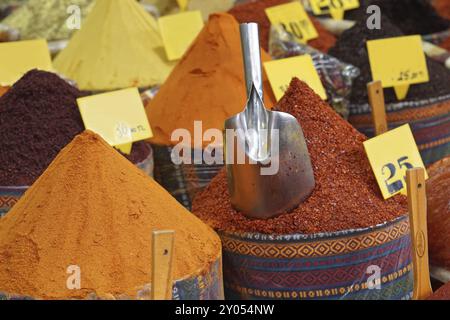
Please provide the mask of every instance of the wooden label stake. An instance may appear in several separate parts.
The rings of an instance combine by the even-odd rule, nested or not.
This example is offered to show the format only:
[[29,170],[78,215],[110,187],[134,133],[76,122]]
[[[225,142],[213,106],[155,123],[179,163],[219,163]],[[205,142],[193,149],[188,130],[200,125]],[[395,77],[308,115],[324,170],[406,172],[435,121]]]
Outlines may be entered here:
[[377,136],[384,133],[388,131],[387,117],[386,115],[385,104],[384,93],[381,81],[376,81],[374,82],[368,83],[367,87],[368,91],[369,101],[372,110],[373,124],[374,122],[375,133]]
[[415,168],[407,171],[407,186],[410,226],[413,249],[414,288],[413,295],[413,300],[423,300],[432,294],[432,290],[430,280],[428,249],[427,222],[427,209],[426,196],[425,173],[425,169],[421,168]]
[[173,256],[174,238],[175,232],[170,230],[166,231],[154,231],[152,234],[152,281],[151,300],[172,300],[172,266]]

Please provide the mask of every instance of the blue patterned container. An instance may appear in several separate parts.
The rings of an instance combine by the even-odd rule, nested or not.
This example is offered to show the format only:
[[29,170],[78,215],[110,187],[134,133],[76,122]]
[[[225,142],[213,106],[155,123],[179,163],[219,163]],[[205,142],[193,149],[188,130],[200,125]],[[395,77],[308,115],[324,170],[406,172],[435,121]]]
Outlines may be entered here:
[[25,186],[21,187],[0,187],[0,217],[1,217],[7,213],[19,200],[29,187]]
[[[311,300],[315,299],[352,300],[384,300],[411,299],[413,286],[411,247],[408,216],[404,216],[394,221],[374,227],[326,234],[303,235],[299,234],[274,236],[259,234],[229,233],[219,232],[223,245],[224,278],[225,294],[228,299],[290,299]],[[379,282],[373,282],[373,273],[378,267],[380,272]],[[380,284],[381,289],[368,289],[374,283]]]
[[[215,262],[210,265],[209,269],[196,272],[195,274],[179,280],[175,281],[173,287],[173,300],[223,300],[224,296],[222,266],[221,256]],[[151,289],[151,285],[147,284],[138,289],[136,297],[131,297],[124,295],[117,296],[109,295],[100,297],[93,294],[86,297],[85,300],[128,300],[132,299],[143,300],[149,300]],[[0,292],[0,300],[35,300],[35,298],[13,294],[4,293]]]

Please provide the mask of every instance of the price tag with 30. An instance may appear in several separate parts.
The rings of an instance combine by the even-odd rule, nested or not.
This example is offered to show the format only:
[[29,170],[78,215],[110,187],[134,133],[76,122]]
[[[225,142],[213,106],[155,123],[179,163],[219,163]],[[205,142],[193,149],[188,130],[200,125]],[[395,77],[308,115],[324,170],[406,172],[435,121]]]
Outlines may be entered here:
[[272,25],[280,25],[288,32],[294,35],[295,39],[300,43],[305,43],[310,40],[314,39],[318,37],[317,31],[308,16],[302,5],[298,1],[272,7],[265,9],[266,13]]
[[384,88],[394,87],[398,99],[402,100],[406,98],[410,85],[415,84],[429,82],[429,76],[425,54],[423,48],[421,36],[406,36],[367,41],[367,46],[372,74],[373,81],[381,81]]
[[401,193],[406,194],[406,182],[405,178],[407,169],[418,168],[425,168],[411,130],[409,125],[407,124],[364,142],[364,146],[371,166],[384,198],[387,199],[397,194]]
[[355,9],[360,7],[360,0],[309,0],[310,4],[312,10],[315,15],[319,15],[330,14],[334,19],[339,20],[343,20],[345,11]]
[[138,141],[151,138],[153,135],[137,88],[131,88],[122,90],[101,94],[80,98],[77,100],[80,112],[86,129],[91,130],[101,135],[111,146],[115,146],[125,153],[130,154],[132,143]]

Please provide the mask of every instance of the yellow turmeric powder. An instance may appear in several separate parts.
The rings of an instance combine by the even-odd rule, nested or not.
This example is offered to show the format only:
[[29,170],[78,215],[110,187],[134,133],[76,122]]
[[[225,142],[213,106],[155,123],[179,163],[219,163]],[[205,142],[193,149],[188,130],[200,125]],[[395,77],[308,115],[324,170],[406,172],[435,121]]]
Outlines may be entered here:
[[[204,131],[212,128],[223,129],[225,120],[243,110],[247,100],[244,73],[243,61],[238,22],[229,14],[222,13],[211,15],[209,21],[192,45],[174,69],[154,99],[147,104],[146,110],[155,136],[150,141],[155,144],[167,145],[169,146],[178,143],[171,141],[171,134],[176,129],[183,128],[189,130],[193,136],[194,128],[194,121],[202,121],[202,126]],[[265,102],[267,107],[271,108],[275,102],[270,87],[265,77]],[[270,56],[263,51],[262,56],[263,61],[270,61]],[[203,147],[207,146],[209,142],[204,142]]]
[[[0,292],[23,295],[46,299],[85,298],[90,292],[102,296],[126,294],[131,297],[136,297],[137,288],[151,282],[151,267],[152,257],[151,234],[153,230],[175,230],[173,277],[177,280],[209,268],[220,257],[221,249],[220,240],[215,232],[181,206],[160,186],[118,153],[96,134],[86,131],[78,136],[64,148],[44,173],[4,218],[0,219]],[[66,285],[68,277],[67,270],[68,266],[78,266],[81,273],[81,290],[69,290]]]

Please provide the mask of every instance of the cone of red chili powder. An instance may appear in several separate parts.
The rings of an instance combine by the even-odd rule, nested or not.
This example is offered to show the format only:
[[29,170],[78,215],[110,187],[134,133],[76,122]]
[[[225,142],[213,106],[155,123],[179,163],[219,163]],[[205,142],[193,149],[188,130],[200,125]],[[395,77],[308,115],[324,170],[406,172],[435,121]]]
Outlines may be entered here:
[[[229,195],[226,174],[223,170],[193,202],[193,213],[218,231],[223,243],[225,286],[228,298],[257,299],[261,298],[290,299],[386,299],[409,298],[412,292],[411,251],[406,197],[396,196],[384,201],[362,146],[366,138],[336,113],[302,81],[294,79],[277,109],[291,114],[297,118],[303,129],[310,154],[316,181],[316,188],[308,199],[292,211],[270,220],[250,220],[232,207]],[[367,285],[368,276],[366,272],[372,264],[381,267],[385,281],[381,290],[368,290]]]
[[279,104],[278,109],[293,115],[298,119],[304,132],[312,162],[317,186],[311,197],[292,212],[270,220],[250,220],[232,208],[228,194],[226,176],[224,171],[213,180],[205,192],[195,199],[193,212],[219,230],[251,232],[258,232],[268,234],[278,234],[330,232],[372,226],[392,220],[407,212],[405,197],[399,196],[384,201],[381,194],[363,147],[366,138],[339,116],[304,83],[297,79],[294,79],[288,92]]

